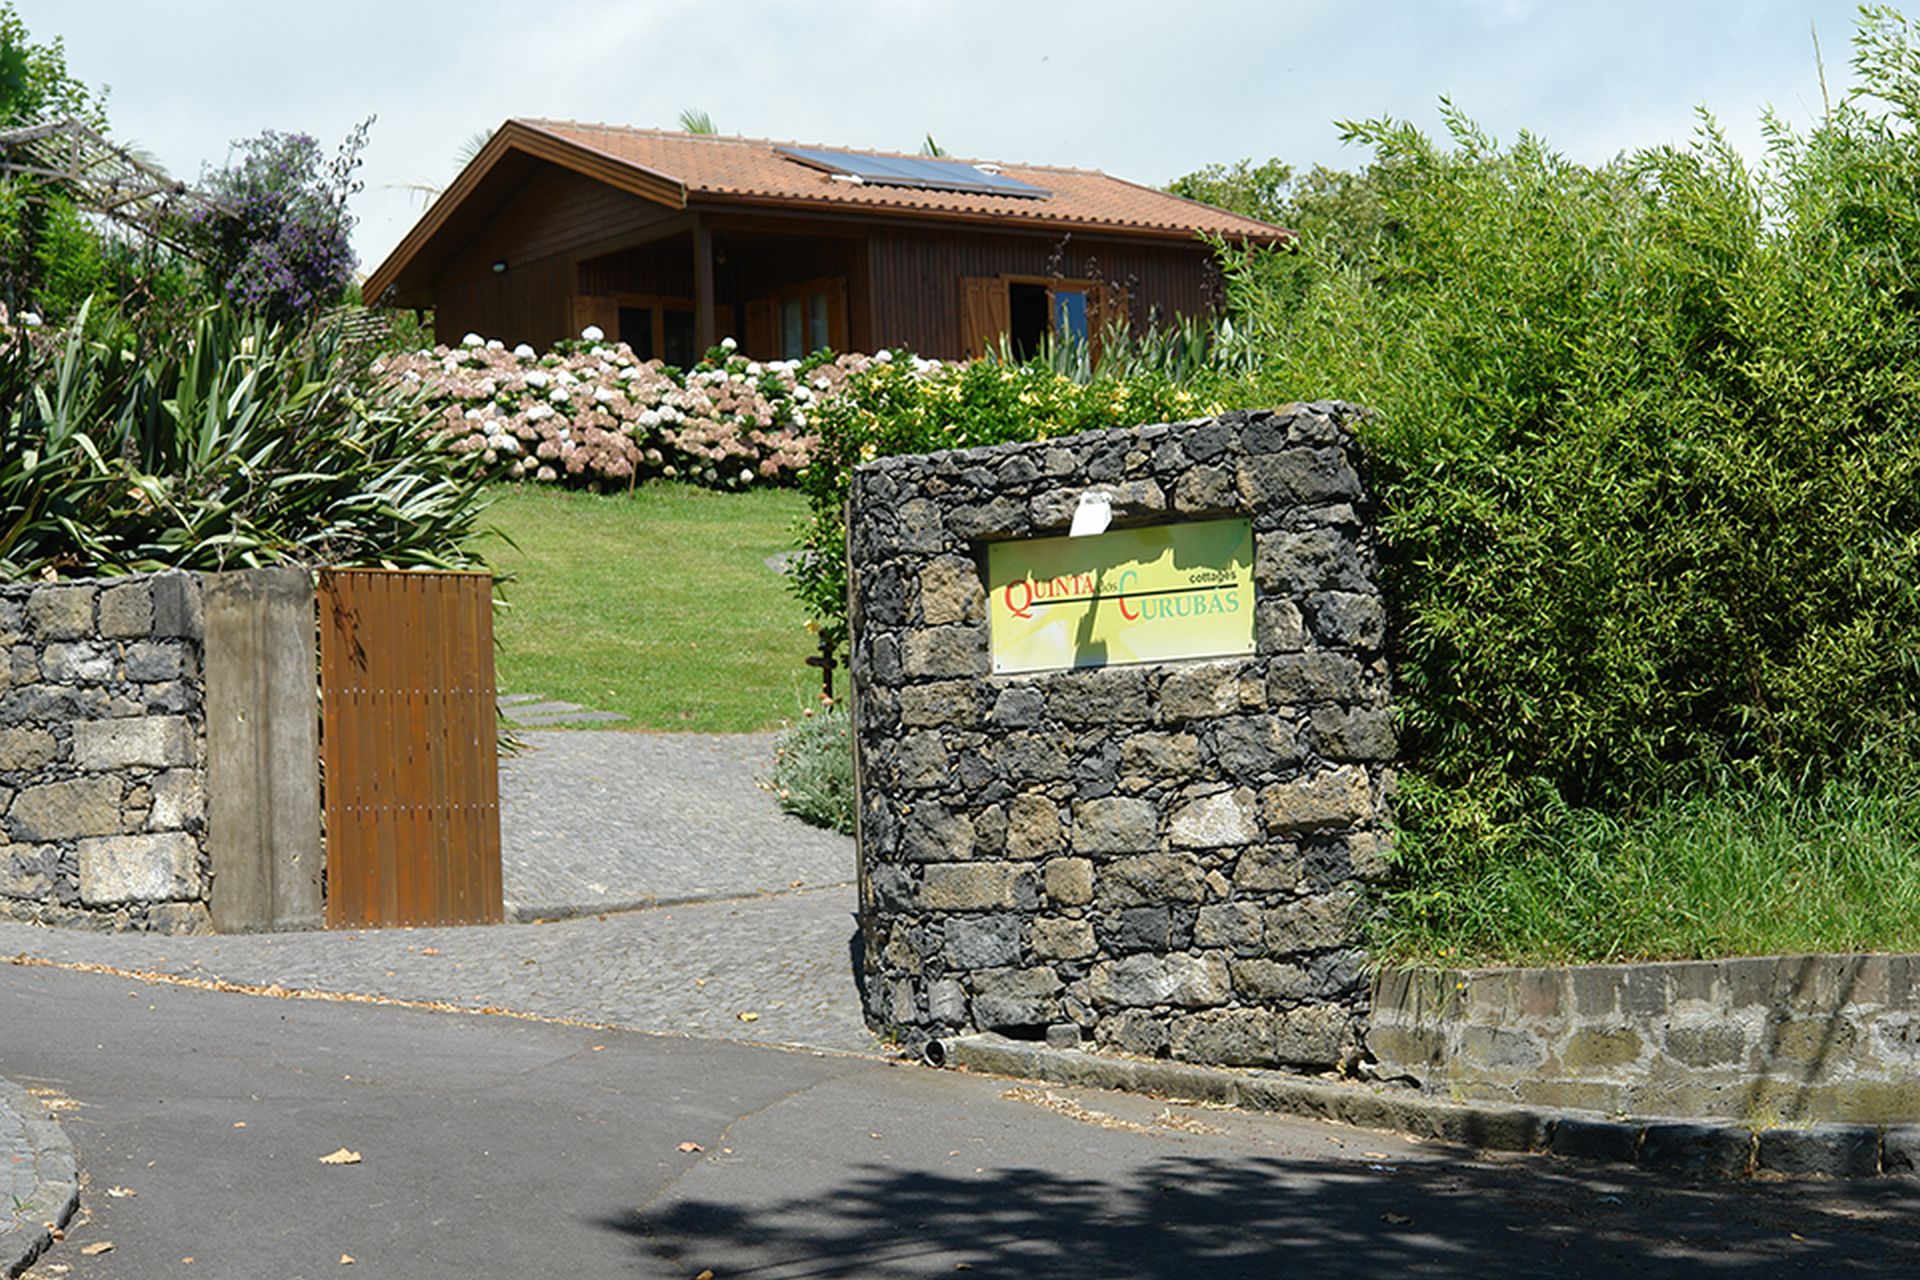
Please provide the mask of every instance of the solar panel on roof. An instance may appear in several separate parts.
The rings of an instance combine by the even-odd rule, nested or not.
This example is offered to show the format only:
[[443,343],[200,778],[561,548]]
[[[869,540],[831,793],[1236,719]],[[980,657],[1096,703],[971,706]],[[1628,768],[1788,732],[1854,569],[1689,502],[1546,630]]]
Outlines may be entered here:
[[1044,188],[963,162],[947,159],[883,156],[851,152],[780,146],[776,152],[804,164],[836,174],[855,177],[867,184],[918,189],[966,192],[1043,199],[1052,194]]

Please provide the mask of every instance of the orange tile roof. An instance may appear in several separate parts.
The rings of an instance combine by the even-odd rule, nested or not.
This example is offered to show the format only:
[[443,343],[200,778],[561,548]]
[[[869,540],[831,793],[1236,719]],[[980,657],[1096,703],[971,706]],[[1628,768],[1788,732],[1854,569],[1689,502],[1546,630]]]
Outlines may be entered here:
[[[851,183],[778,153],[776,147],[818,145],[521,117],[509,123],[556,138],[680,186],[686,200],[815,205],[843,210],[1111,229],[1116,232],[1191,237],[1198,232],[1269,243],[1289,236],[1282,228],[1091,170],[1008,163],[993,166],[1001,173],[1049,191],[1046,199]],[[912,158],[901,153],[861,151],[852,154]]]

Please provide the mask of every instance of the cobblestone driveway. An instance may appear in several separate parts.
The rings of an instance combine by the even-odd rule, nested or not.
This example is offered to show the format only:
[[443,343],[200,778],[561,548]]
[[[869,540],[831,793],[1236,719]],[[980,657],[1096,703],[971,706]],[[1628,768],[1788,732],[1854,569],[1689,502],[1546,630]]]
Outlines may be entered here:
[[[96,934],[0,922],[0,958],[15,955],[234,982],[489,1007],[651,1030],[868,1053],[877,1048],[860,1015],[850,944],[855,931],[853,842],[787,817],[752,781],[771,754],[771,737],[540,732],[523,735],[535,750],[502,763],[503,867],[509,900],[525,918],[585,912],[547,924],[189,937]],[[613,907],[648,902],[675,903],[622,912]]]

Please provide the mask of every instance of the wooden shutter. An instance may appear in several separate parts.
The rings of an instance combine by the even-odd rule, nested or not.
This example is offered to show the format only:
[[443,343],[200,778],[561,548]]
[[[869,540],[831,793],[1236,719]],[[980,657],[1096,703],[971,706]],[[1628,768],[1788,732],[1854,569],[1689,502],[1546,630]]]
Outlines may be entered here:
[[774,359],[778,353],[776,305],[771,299],[750,300],[746,305],[746,330],[744,344],[746,353],[754,359]]
[[597,326],[607,335],[617,337],[619,329],[619,308],[617,298],[609,295],[574,295],[570,300],[571,328],[566,338],[577,339],[585,328],[591,325]]
[[847,293],[845,277],[835,277],[827,282],[828,314],[828,346],[837,353],[848,352]]
[[997,347],[1003,337],[1009,333],[1011,325],[1008,287],[1003,279],[996,277],[965,277],[960,280],[961,337],[963,358],[978,358]]

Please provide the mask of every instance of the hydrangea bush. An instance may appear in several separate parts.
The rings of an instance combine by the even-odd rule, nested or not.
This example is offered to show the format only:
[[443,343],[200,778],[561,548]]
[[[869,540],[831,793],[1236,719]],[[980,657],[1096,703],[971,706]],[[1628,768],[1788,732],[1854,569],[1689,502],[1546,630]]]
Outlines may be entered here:
[[[373,370],[397,388],[423,395],[436,410],[436,427],[489,476],[595,488],[628,487],[656,475],[721,488],[793,483],[812,457],[817,441],[812,415],[868,369],[893,363],[893,353],[810,356],[803,360],[755,361],[743,357],[728,337],[688,372],[636,356],[625,343],[607,341],[601,330],[589,326],[578,340],[558,343],[546,354],[469,334],[457,348],[444,346],[386,357]],[[939,363],[901,356],[900,367],[909,376],[927,376]]]

